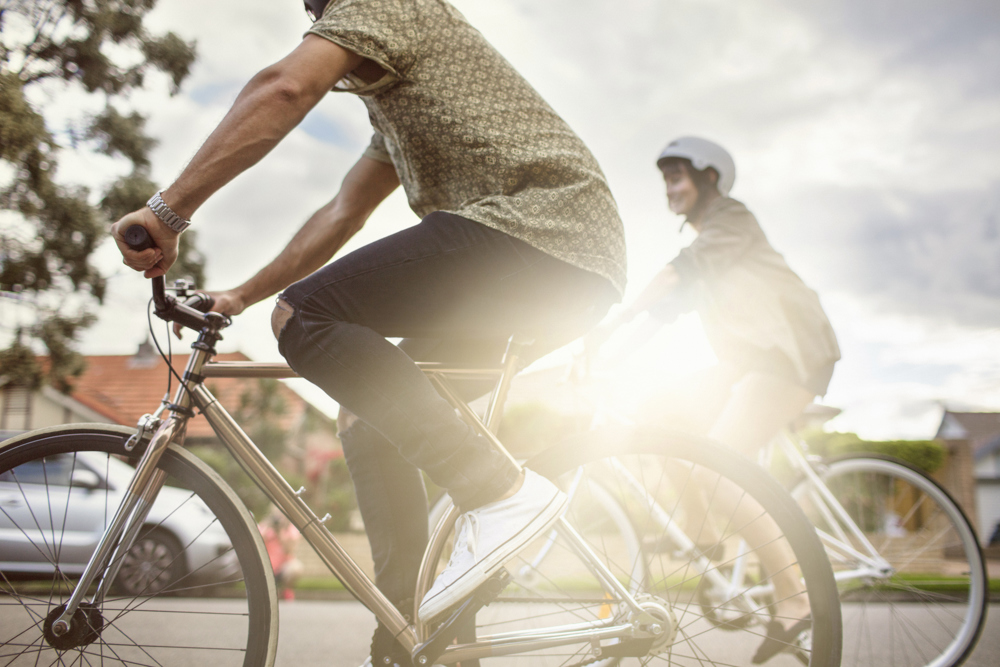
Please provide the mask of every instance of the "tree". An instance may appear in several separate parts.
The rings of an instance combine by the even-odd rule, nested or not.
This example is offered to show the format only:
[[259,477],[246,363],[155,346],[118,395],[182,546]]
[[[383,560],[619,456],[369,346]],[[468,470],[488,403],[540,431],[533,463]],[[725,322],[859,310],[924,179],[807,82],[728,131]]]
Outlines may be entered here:
[[[80,332],[94,321],[93,309],[105,298],[106,278],[92,262],[92,253],[107,237],[107,225],[128,211],[140,208],[156,189],[149,172],[149,154],[156,142],[145,133],[145,117],[128,107],[129,94],[147,86],[150,72],[158,71],[167,75],[171,95],[177,93],[195,58],[194,46],[173,34],[152,35],[142,22],[157,0],[0,0],[0,292],[33,304],[37,314],[32,325],[18,329],[6,350],[0,351],[0,374],[19,384],[37,386],[44,374],[34,361],[33,347],[45,347],[51,362],[45,372],[48,381],[64,391],[83,369],[83,359],[74,348]],[[56,177],[58,158],[67,151],[107,155],[131,170],[96,194],[84,185],[63,183]],[[194,256],[193,238],[185,234],[179,266],[202,281],[200,259]],[[67,119],[61,118],[81,95],[104,105],[96,114],[81,111]]]
[[237,410],[233,414],[235,419],[269,460],[277,462],[284,452],[288,433],[280,423],[288,408],[281,393],[282,385],[277,379],[258,378],[256,382],[247,385],[241,393]]

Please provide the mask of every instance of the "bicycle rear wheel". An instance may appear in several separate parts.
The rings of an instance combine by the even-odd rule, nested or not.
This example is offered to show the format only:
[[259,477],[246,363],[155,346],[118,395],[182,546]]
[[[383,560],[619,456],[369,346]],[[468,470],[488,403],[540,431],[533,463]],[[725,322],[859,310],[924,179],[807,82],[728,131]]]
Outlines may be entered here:
[[[735,553],[741,535],[769,518],[781,529],[777,540],[788,547],[793,559],[779,568],[798,585],[798,594],[813,614],[812,638],[775,657],[769,665],[838,665],[841,640],[836,587],[827,560],[813,530],[787,493],[755,465],[703,440],[650,431],[607,431],[591,433],[540,455],[525,465],[568,487],[581,467],[587,481],[576,486],[567,518],[600,560],[641,605],[670,631],[651,643],[617,640],[561,646],[480,659],[482,665],[561,666],[590,664],[748,665],[763,637],[775,602],[791,602],[776,597],[776,579],[761,564],[762,552]],[[564,535],[542,537],[506,566],[515,581],[477,615],[475,637],[480,642],[529,631],[541,632],[554,626],[590,628],[621,623],[630,611],[600,580]],[[713,500],[706,515],[697,518],[680,503],[681,496],[708,479],[714,485],[707,496]],[[720,547],[708,555],[728,554],[713,562],[698,549],[710,533]],[[615,523],[598,520],[602,515],[628,517],[629,531],[618,530]],[[735,491],[736,500],[723,503],[723,486]],[[624,535],[632,535],[640,546],[638,552],[628,547]],[[446,554],[429,554],[425,563],[443,561]],[[738,562],[743,579],[734,584],[733,569]],[[704,609],[706,595],[711,596],[710,615]],[[675,529],[683,521],[688,532]],[[747,518],[748,506],[758,508]]]
[[[867,563],[865,542],[847,530],[838,531],[821,512],[816,489],[807,481],[796,487],[794,495],[822,532],[840,586],[845,633],[843,665],[852,666],[946,667],[963,663],[975,647],[985,621],[988,585],[981,550],[966,516],[947,492],[925,474],[901,461],[874,454],[862,454],[832,460],[821,477],[883,563]],[[839,546],[846,543],[854,553]],[[872,573],[881,565],[886,571]]]
[[252,518],[233,491],[207,466],[188,452],[172,446],[165,451],[158,465],[168,476],[133,547],[122,557],[122,567],[111,591],[99,605],[79,611],[70,634],[59,639],[45,630],[71,593],[101,534],[113,515],[131,475],[131,467],[142,451],[126,452],[125,443],[134,430],[106,425],[76,425],[32,432],[9,441],[0,449],[0,528],[3,555],[0,564],[0,653],[4,665],[71,664],[131,665],[142,664],[166,665],[197,664],[258,666],[273,664],[277,637],[277,605],[274,583],[265,550]]

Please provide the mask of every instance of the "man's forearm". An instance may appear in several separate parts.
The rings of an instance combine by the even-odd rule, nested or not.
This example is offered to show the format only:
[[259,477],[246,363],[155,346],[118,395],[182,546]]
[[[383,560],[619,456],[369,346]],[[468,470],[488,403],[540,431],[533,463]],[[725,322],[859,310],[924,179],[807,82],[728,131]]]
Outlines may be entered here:
[[163,198],[178,215],[188,219],[215,192],[243,171],[257,163],[283,139],[327,93],[335,82],[352,70],[361,61],[361,57],[319,37],[307,36],[300,46],[283,60],[261,71],[244,87],[233,106],[175,182],[164,191]]
[[653,279],[634,301],[623,311],[621,316],[624,321],[629,321],[640,313],[673,294],[680,282],[680,277],[672,265],[668,264]]
[[313,214],[277,257],[248,281],[234,290],[242,300],[245,307],[269,297],[316,271],[332,258],[363,226],[373,210],[398,186],[399,181],[392,166],[362,157],[345,177],[340,192],[331,202]]
[[363,226],[364,220],[338,219],[332,223],[328,218],[329,213],[325,207],[312,216],[277,257],[249,280],[235,290],[247,306],[274,295],[289,285],[306,277],[321,267]]
[[280,85],[276,81],[259,80],[255,78],[244,89],[217,129],[213,132],[175,182],[163,192],[163,198],[175,212],[187,219],[213,194],[238,175],[261,160],[302,120],[311,106],[281,90]]

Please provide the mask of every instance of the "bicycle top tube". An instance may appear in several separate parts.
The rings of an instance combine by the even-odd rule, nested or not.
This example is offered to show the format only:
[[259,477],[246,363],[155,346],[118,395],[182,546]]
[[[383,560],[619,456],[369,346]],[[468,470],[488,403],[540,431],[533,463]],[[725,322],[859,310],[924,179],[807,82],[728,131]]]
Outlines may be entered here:
[[[301,377],[285,363],[280,362],[210,361],[203,366],[202,375],[207,378],[267,378],[284,379]],[[468,379],[498,379],[504,371],[503,366],[469,366],[436,362],[414,362],[426,374],[440,374]]]

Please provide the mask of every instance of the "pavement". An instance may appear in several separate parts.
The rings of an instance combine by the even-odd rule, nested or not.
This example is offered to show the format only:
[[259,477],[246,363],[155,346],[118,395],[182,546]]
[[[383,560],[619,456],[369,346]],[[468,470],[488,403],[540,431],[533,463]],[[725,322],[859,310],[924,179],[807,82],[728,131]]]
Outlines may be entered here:
[[[276,667],[358,667],[366,658],[375,620],[360,603],[352,601],[319,601],[297,600],[280,603],[280,631]],[[964,667],[995,667],[1000,664],[1000,605],[990,605],[986,627],[973,654]],[[777,667],[779,661],[775,660],[768,664]],[[514,659],[509,664],[522,664]]]

